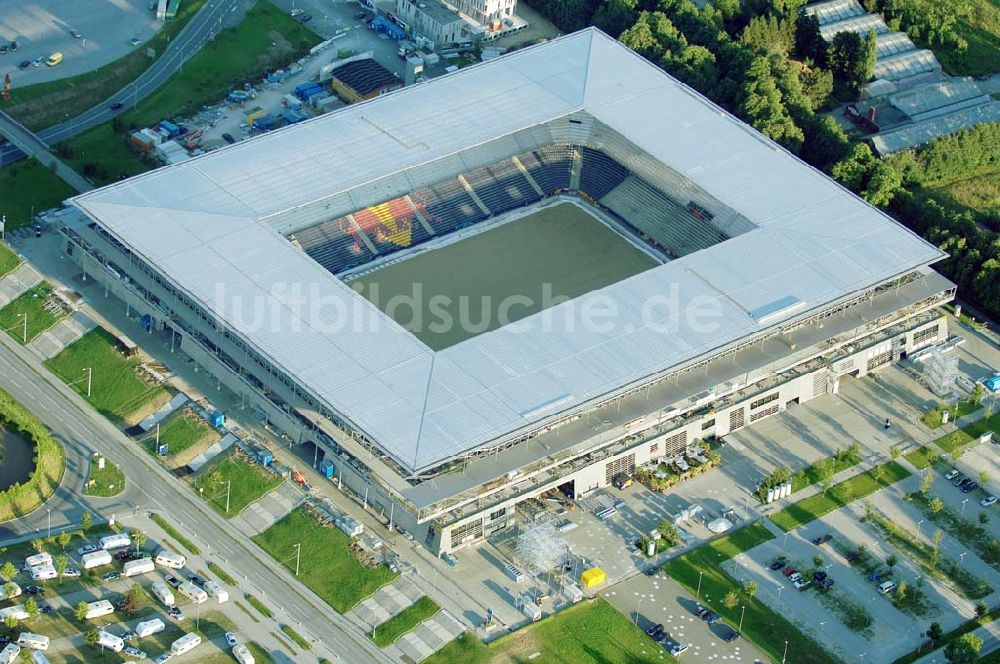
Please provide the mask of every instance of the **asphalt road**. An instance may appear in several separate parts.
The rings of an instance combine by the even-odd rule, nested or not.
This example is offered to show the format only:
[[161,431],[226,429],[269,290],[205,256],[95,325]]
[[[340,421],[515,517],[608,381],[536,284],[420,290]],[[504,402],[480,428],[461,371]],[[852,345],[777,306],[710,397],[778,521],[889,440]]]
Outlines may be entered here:
[[[202,45],[224,25],[230,25],[242,18],[249,6],[253,4],[252,0],[211,0],[185,27],[160,58],[156,61],[131,84],[105,101],[76,117],[38,132],[37,136],[50,146],[72,138],[85,131],[110,120],[118,113],[110,110],[110,103],[120,101],[126,105],[122,111],[132,108],[158,88],[200,49]],[[24,153],[9,143],[0,148],[0,168],[24,157]]]
[[[228,569],[247,577],[246,590],[264,595],[287,612],[306,631],[318,637],[335,658],[349,663],[392,661],[367,639],[360,628],[333,610],[298,582],[291,573],[238,533],[213,510],[206,508],[193,492],[185,490],[161,465],[89,406],[79,395],[48,372],[31,353],[5,334],[0,333],[0,386],[34,411],[64,443],[67,456],[67,475],[56,496],[33,514],[3,525],[0,536],[4,540],[38,532],[44,533],[51,524],[53,531],[78,523],[82,511],[89,510],[105,519],[115,513],[120,519],[138,511],[156,511],[199,542]],[[107,502],[97,499],[92,506],[81,492],[90,454],[97,450],[124,470],[130,486],[122,496]]]

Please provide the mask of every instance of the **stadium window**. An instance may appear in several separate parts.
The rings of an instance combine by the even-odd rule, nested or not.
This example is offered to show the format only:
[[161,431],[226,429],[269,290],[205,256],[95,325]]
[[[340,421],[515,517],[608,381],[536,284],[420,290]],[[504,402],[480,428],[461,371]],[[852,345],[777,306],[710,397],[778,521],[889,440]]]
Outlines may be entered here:
[[779,398],[779,394],[780,393],[776,392],[751,402],[750,407],[752,409],[754,409],[776,400]]
[[651,457],[657,454],[659,449],[659,444],[657,443],[653,443],[650,447],[649,453]]
[[499,519],[505,516],[507,511],[506,507],[494,511],[490,513],[489,518],[490,521],[494,521]]
[[713,418],[702,424],[701,429],[703,431],[704,431],[713,427],[714,427],[716,422],[714,418]]

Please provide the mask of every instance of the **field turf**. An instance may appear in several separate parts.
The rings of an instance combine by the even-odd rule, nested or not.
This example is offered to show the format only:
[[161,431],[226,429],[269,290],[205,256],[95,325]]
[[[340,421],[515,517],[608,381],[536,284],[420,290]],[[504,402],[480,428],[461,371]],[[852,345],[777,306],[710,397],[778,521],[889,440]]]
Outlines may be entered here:
[[653,267],[658,263],[575,204],[561,203],[466,239],[412,257],[355,279],[350,285],[430,347],[439,350],[529,316],[560,302],[604,287]]

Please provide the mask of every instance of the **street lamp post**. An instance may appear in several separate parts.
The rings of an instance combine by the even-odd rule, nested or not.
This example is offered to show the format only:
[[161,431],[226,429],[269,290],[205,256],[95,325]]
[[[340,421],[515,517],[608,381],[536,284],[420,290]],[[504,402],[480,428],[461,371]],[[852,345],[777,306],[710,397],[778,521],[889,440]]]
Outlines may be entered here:
[[47,537],[51,539],[51,509],[47,507],[46,509],[47,513]]
[[20,317],[23,317],[23,343],[27,345],[27,322],[28,324],[27,312],[23,312],[17,315]]
[[295,576],[299,575],[300,566],[301,548],[301,543],[297,543],[292,546],[296,549],[296,557]]
[[742,632],[742,627],[745,611],[745,605],[741,606],[741,615],[738,630],[736,631],[741,632]]
[[91,397],[92,391],[92,368],[87,367],[82,370],[87,373],[87,398]]
[[967,498],[962,501],[962,506],[961,515],[964,516],[964,513],[966,505],[969,499]]
[[700,599],[700,589],[702,581],[703,571],[699,571],[699,579],[696,593],[696,597],[699,601]]
[[782,664],[786,663],[787,652],[788,646],[788,642],[787,639],[784,643],[784,650],[782,660]]
[[969,552],[962,552],[959,554],[960,560],[960,565],[964,564],[964,556]]
[[637,628],[638,619],[639,615],[639,609],[641,602],[642,596],[640,595],[637,600],[636,611],[635,610],[634,620],[634,624]]

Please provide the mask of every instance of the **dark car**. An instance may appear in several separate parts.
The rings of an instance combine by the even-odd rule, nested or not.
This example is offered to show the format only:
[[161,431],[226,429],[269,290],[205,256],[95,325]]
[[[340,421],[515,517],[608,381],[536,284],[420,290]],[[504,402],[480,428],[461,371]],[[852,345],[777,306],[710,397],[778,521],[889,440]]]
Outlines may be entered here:
[[358,12],[353,15],[353,20],[358,21],[363,19],[367,17],[367,12]]
[[8,636],[4,635],[0,635],[0,645],[4,645],[12,643],[12,638]]
[[713,624],[717,623],[721,621],[721,616],[715,612],[710,610],[706,614],[701,617],[705,622],[709,624]]
[[231,134],[227,133],[223,133],[222,136],[223,140],[225,140],[228,144],[232,144],[236,142],[234,138]]
[[815,545],[821,545],[831,540],[831,534],[825,534],[815,538],[810,541]]
[[654,566],[647,568],[644,572],[645,575],[651,577],[655,576],[657,573],[659,568],[655,566]]
[[4,44],[3,44],[1,45],[0,46],[0,54],[6,54],[8,51],[8,45]]
[[26,60],[21,62],[18,66],[18,68],[22,70],[26,69],[31,66],[31,62],[30,60]]
[[115,102],[110,105],[110,110],[115,111],[121,110],[124,106],[123,102]]
[[127,549],[122,550],[117,552],[113,556],[115,560],[120,561],[125,561],[130,559],[131,555],[131,550]]
[[962,475],[958,475],[952,482],[953,486],[957,487],[970,480]]
[[770,569],[773,571],[783,570],[787,563],[785,559],[780,558],[773,561],[770,565]]
[[303,14],[305,15],[300,15],[297,19],[300,23],[304,24],[312,20],[312,16],[308,14]]
[[50,604],[46,603],[39,604],[39,609],[43,614],[47,614],[53,612],[53,608]]
[[181,580],[169,574],[164,577],[166,582],[174,588],[178,588],[181,584]]
[[11,42],[9,46],[9,50],[10,52],[14,52],[18,50],[18,44],[16,40]]
[[206,579],[197,574],[189,574],[189,580],[193,583],[197,585],[202,586],[206,583]]
[[133,632],[129,631],[124,631],[120,636],[121,639],[126,642],[130,642],[136,639],[137,635]]
[[861,558],[861,553],[858,551],[853,551],[847,554],[847,558],[848,562],[853,563],[857,561]]
[[101,576],[101,579],[105,581],[113,581],[118,579],[122,576],[120,572],[116,571],[112,571],[105,574]]
[[664,632],[664,626],[661,624],[656,624],[649,627],[646,631],[647,635],[655,639]]
[[974,490],[979,488],[979,483],[974,481],[961,488],[963,493],[968,493]]
[[723,641],[728,643],[732,642],[736,640],[740,637],[740,633],[735,630],[729,629],[722,637]]
[[152,557],[149,552],[140,550],[141,551],[130,551],[128,559],[131,560],[135,560],[151,558]]
[[828,577],[818,581],[819,587],[824,590],[831,588],[834,584],[834,580]]
[[816,571],[813,576],[814,581],[821,581],[827,578],[827,572],[823,571]]
[[45,588],[33,585],[29,585],[24,588],[24,592],[30,595],[44,595],[45,591]]

